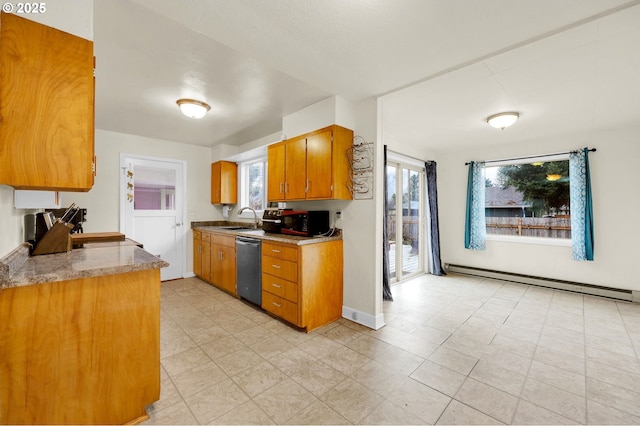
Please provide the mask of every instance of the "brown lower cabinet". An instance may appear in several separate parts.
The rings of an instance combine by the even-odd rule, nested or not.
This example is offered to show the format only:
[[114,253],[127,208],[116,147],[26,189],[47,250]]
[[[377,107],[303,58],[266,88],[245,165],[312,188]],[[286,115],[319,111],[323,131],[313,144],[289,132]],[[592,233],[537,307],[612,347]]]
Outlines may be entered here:
[[[335,240],[301,245],[262,240],[262,308],[274,315],[308,332],[341,318],[343,299],[343,240]],[[203,280],[229,293],[237,296],[236,277],[235,237],[206,231],[194,230],[194,273]]]
[[237,295],[236,286],[236,267],[235,244],[235,237],[228,235],[194,230],[194,274],[205,281],[233,295]]
[[0,424],[118,424],[139,423],[148,418],[145,407],[160,399],[160,269],[147,270],[14,287],[0,290],[0,402]]
[[308,332],[341,318],[343,298],[343,240],[334,240],[326,242],[303,245],[284,244],[262,241],[262,308]]

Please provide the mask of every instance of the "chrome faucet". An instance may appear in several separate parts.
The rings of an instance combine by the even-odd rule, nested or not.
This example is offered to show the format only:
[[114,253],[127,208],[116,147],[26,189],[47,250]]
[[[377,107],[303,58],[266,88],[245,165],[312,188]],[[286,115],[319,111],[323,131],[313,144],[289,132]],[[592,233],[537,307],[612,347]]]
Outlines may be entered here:
[[259,222],[258,216],[256,212],[253,208],[247,207],[243,207],[238,211],[238,215],[242,214],[245,210],[250,210],[253,212],[255,220],[255,227],[256,229],[260,227],[261,225],[260,220]]

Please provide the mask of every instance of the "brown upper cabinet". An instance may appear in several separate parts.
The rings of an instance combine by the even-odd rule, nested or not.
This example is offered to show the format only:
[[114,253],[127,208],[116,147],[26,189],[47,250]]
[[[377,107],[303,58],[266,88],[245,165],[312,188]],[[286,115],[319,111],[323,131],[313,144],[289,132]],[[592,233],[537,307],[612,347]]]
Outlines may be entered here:
[[346,151],[353,144],[353,131],[336,125],[328,127],[281,142],[268,146],[268,186],[267,193],[268,201],[339,199],[350,200],[352,196],[347,186],[350,178],[349,168]]
[[93,42],[12,14],[0,13],[0,183],[21,189],[76,191],[89,191],[94,184],[95,170],[94,131],[94,67]]
[[211,204],[237,204],[237,163],[226,161],[219,161],[211,164]]

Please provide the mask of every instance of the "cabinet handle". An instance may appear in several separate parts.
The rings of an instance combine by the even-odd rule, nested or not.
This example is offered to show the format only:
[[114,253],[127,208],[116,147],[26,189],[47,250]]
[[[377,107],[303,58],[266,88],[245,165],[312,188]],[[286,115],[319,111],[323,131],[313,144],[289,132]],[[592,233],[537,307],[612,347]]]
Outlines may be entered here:
[[281,304],[274,302],[272,302],[272,304],[279,308],[281,307]]
[[279,185],[280,191],[281,195],[283,192],[284,187],[284,183],[282,182],[281,181]]
[[278,269],[279,269],[282,267],[279,265],[272,264],[272,267]]
[[285,188],[285,193],[289,192],[288,191],[288,182],[285,182],[284,186]]
[[272,286],[277,288],[281,288],[281,286],[277,284],[273,283],[272,282]]
[[310,181],[308,178],[306,181],[306,187],[305,192],[309,192],[310,190]]
[[272,249],[272,252],[276,253],[280,253],[282,251],[277,249]]

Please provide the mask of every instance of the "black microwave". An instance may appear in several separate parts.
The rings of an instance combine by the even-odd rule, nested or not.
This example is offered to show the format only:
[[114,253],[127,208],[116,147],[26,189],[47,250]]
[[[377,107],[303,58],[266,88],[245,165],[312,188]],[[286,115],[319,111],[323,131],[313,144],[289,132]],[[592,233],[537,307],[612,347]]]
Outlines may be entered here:
[[308,211],[296,210],[283,210],[281,214],[281,233],[284,234],[309,237],[328,233],[330,229],[329,224],[329,210]]

